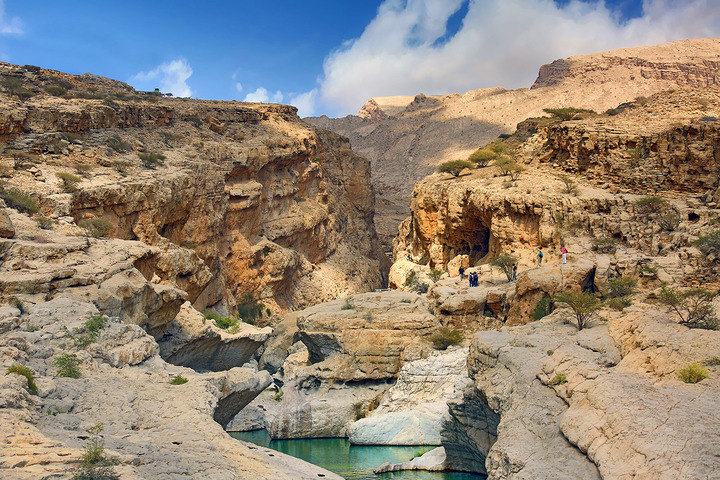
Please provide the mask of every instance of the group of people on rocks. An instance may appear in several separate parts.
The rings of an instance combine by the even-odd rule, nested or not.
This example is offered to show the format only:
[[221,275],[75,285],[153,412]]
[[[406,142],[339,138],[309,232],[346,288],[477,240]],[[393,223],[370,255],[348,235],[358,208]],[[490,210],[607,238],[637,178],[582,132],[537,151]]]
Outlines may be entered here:
[[[477,287],[479,280],[478,274],[476,272],[472,272],[468,274],[469,287]],[[562,264],[567,264],[567,254],[568,252],[564,244],[561,249]],[[539,248],[537,254],[538,266],[541,266],[544,255],[541,248]],[[514,264],[512,270],[512,280],[515,281],[517,280],[517,264]],[[463,282],[465,275],[465,268],[461,266],[459,269],[460,278]]]

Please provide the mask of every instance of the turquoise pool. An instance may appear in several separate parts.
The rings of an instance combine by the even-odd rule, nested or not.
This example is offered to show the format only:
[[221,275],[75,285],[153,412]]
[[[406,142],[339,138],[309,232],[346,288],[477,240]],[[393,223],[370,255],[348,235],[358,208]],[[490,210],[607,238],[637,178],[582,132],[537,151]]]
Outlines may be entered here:
[[284,440],[271,440],[265,430],[249,432],[229,432],[234,438],[273,449],[304,460],[336,473],[348,480],[486,480],[482,475],[454,472],[438,472],[408,471],[378,474],[372,473],[376,467],[386,462],[398,463],[409,460],[422,451],[427,451],[427,447],[363,446],[352,446],[345,438]]

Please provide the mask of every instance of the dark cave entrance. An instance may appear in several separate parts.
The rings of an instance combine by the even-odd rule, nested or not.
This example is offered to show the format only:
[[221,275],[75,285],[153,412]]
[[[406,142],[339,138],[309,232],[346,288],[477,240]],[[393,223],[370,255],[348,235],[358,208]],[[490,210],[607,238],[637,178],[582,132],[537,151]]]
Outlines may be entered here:
[[444,261],[447,262],[458,255],[469,255],[470,266],[474,265],[484,258],[490,252],[490,219],[486,221],[478,210],[472,209],[464,212],[462,226],[448,235],[449,240],[444,253]]

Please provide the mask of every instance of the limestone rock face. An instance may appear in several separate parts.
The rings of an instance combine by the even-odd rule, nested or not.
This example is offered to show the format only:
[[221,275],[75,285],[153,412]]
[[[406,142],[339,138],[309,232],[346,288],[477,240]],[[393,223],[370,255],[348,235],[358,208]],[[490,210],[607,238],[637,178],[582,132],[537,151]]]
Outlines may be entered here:
[[[398,225],[406,218],[413,184],[432,172],[443,162],[466,157],[476,149],[503,134],[513,133],[517,124],[528,118],[546,115],[543,109],[570,106],[602,112],[642,96],[646,97],[673,89],[704,88],[716,86],[719,80],[720,64],[717,59],[720,51],[720,41],[716,38],[678,41],[650,47],[628,48],[561,59],[540,67],[538,79],[530,89],[508,90],[504,88],[488,88],[453,94],[429,96],[377,97],[370,100],[357,115],[340,118],[317,117],[307,119],[312,123],[337,132],[349,138],[354,150],[372,162],[373,183],[378,194],[378,231],[384,245],[388,247],[397,233]],[[602,170],[603,152],[598,148],[595,168],[600,182],[609,173]],[[593,151],[593,142],[578,135],[573,143]],[[641,181],[650,185],[665,182],[659,174]],[[621,177],[628,169],[612,171],[613,176]],[[655,111],[650,113],[656,118],[669,116]],[[701,135],[690,134],[688,138],[695,138],[702,145]],[[712,169],[712,163],[701,167],[698,161],[697,166],[702,170]],[[591,139],[596,135],[591,129],[584,129]],[[696,118],[709,114],[697,111]]]
[[5,209],[0,208],[0,237],[5,238],[10,238],[14,237],[15,233],[15,229],[10,218]]
[[[349,294],[381,287],[387,260],[378,247],[373,218],[375,200],[368,161],[354,153],[345,138],[302,122],[292,106],[147,97],[141,93],[109,83],[100,87],[106,95],[119,94],[112,103],[80,98],[64,99],[42,93],[23,103],[5,94],[0,97],[0,131],[12,151],[22,151],[18,159],[3,158],[17,166],[7,184],[36,196],[46,216],[82,224],[104,222],[107,236],[146,243],[158,247],[153,267],[160,279],[186,292],[188,300],[201,311],[208,306],[232,309],[237,305],[257,300],[276,313]],[[2,74],[15,76],[27,84],[40,87],[64,74],[48,71],[31,72],[5,63]],[[82,173],[82,179],[68,187],[55,174],[75,168]],[[76,89],[87,89],[89,78],[72,78]],[[32,166],[24,166],[27,158],[33,159]]]
[[[66,333],[78,329],[89,316],[99,312],[93,304],[65,298],[57,298],[28,306],[29,313],[9,312],[19,314],[20,326],[0,334],[0,367],[3,371],[14,363],[25,364],[33,371],[38,388],[38,395],[30,394],[25,377],[14,375],[0,375],[0,428],[3,432],[5,444],[0,462],[0,477],[27,480],[42,478],[70,478],[80,459],[87,436],[84,430],[102,422],[106,453],[120,462],[113,470],[122,478],[204,478],[281,479],[341,478],[322,469],[284,455],[253,449],[229,437],[218,422],[231,417],[270,383],[269,374],[247,368],[234,368],[225,372],[199,374],[189,369],[169,365],[159,358],[157,343],[138,326],[111,319],[84,348],[75,348],[73,338]],[[61,355],[73,352],[80,360],[81,379],[57,377],[53,361]],[[170,385],[169,380],[178,374],[185,376],[189,381],[182,385]]]
[[442,424],[448,414],[447,403],[452,397],[455,382],[466,373],[467,349],[457,347],[444,352],[435,352],[426,358],[406,363],[400,372],[396,382],[384,395],[377,409],[373,410],[368,417],[359,420],[352,425],[348,433],[349,441],[354,444],[377,445],[440,445],[440,436]]

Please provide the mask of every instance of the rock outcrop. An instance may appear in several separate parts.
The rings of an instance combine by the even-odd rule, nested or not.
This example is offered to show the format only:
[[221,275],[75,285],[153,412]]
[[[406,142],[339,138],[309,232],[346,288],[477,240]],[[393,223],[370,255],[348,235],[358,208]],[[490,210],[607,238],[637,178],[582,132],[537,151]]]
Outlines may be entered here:
[[628,48],[558,60],[540,68],[538,79],[530,89],[507,90],[503,88],[489,88],[446,95],[373,98],[354,116],[339,118],[316,117],[307,119],[312,123],[337,132],[349,138],[354,149],[372,162],[373,183],[378,193],[378,215],[376,221],[382,243],[388,248],[397,231],[397,226],[406,217],[413,185],[445,161],[466,158],[472,151],[503,134],[513,133],[517,124],[528,118],[545,115],[543,108],[576,107],[601,112],[641,97],[673,89],[716,87],[720,81],[720,39],[698,39],[678,41],[650,47]]

